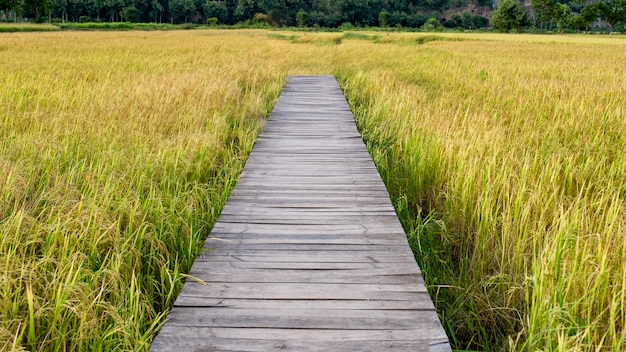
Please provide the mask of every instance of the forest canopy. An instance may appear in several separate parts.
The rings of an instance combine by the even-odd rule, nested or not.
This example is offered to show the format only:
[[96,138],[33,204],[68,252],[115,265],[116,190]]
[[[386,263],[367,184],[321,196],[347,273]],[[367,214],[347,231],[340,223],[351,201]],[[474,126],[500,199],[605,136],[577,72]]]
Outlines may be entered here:
[[[484,8],[488,12],[492,5],[492,0],[316,0],[227,0],[223,1],[207,0],[0,0],[0,8],[7,22],[11,16],[21,16],[41,21],[51,19],[70,22],[112,22],[195,23],[229,25],[244,22],[266,23],[272,26],[296,26],[336,28],[345,23],[360,27],[381,25],[382,18],[386,27],[421,27],[429,17],[442,19],[441,14],[446,10],[452,8]],[[454,25],[470,28],[480,27],[488,25],[488,19],[475,11],[464,13],[460,11],[454,18]]]

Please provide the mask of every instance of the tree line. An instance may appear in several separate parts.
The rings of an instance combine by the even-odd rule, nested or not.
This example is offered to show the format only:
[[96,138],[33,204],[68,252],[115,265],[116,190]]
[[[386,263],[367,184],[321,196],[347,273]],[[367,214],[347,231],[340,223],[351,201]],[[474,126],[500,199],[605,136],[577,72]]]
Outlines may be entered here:
[[[532,0],[532,8],[526,9],[516,0],[461,0],[0,0],[0,13],[5,21],[15,21],[18,16],[40,21],[49,20],[63,22],[113,22],[194,23],[230,25],[240,23],[282,26],[319,27],[337,28],[343,24],[354,26],[404,27],[437,29],[445,27],[471,29],[493,26],[502,31],[521,30],[532,27],[542,30],[551,30],[555,28],[562,32],[567,28],[588,31],[594,22],[601,20],[612,30],[626,23],[626,0]],[[490,19],[461,10],[443,19],[440,14],[445,10],[452,8],[464,9],[469,5],[495,8]]]
[[626,0],[596,0],[592,1],[576,0],[569,2],[563,2],[559,0],[532,0],[532,12],[525,11],[519,3],[514,0],[501,0],[491,17],[491,24],[502,31],[508,32],[512,30],[520,31],[530,26],[542,30],[551,30],[555,27],[561,34],[566,28],[587,32],[595,22],[601,21],[608,27],[610,32],[619,27],[623,27],[626,22]]
[[[439,19],[438,12],[442,9],[461,5],[468,1],[480,6],[490,6],[492,0],[0,0],[0,9],[3,13],[6,21],[11,21],[11,15],[30,18],[41,21],[51,19],[72,22],[103,21],[114,22],[118,21],[135,22],[176,23],[213,23],[228,25],[244,22],[264,22],[274,26],[313,26],[336,28],[345,22],[357,26],[379,26],[381,18],[386,26],[421,27],[429,17]],[[480,16],[460,13],[452,19],[450,25],[474,28],[488,25],[488,19]]]

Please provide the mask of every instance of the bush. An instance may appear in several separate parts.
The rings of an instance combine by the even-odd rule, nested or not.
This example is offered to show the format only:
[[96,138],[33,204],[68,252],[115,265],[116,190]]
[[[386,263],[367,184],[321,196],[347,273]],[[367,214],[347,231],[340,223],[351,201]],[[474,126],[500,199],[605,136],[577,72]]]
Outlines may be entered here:
[[355,28],[353,24],[349,22],[345,22],[340,25],[340,28],[345,31],[348,30],[353,30]]
[[308,20],[308,13],[303,10],[301,10],[297,12],[296,16],[296,20],[298,27],[306,27]]
[[391,13],[385,10],[384,10],[379,13],[378,18],[380,27],[384,28],[388,27],[389,23],[391,19]]
[[432,18],[428,18],[422,27],[423,30],[428,31],[435,31],[439,32],[443,30],[443,26],[439,20],[431,17]]

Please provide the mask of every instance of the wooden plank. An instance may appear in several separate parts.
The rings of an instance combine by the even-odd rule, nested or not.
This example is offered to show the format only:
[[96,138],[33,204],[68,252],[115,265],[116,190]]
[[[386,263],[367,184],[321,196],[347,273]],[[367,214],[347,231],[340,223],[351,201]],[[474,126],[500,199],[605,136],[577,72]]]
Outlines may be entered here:
[[227,241],[207,241],[204,247],[216,250],[228,250],[232,249],[253,250],[304,251],[324,251],[328,252],[339,251],[360,251],[362,252],[377,251],[399,252],[410,251],[404,244],[389,245],[379,244],[374,244],[346,242],[342,244],[318,243],[311,244],[310,242],[300,243],[261,243],[249,241],[235,241],[229,240]]
[[[291,225],[308,225],[321,226],[344,225],[348,225],[352,223],[351,220],[365,219],[368,217],[358,216],[350,216],[335,218],[323,218],[325,217],[309,218],[304,217],[300,218],[287,218],[278,216],[274,219],[270,219],[251,215],[248,219],[242,217],[226,216],[219,221],[223,224],[236,224],[240,223],[251,224]],[[396,226],[391,220],[387,220],[381,216],[380,221],[391,226]],[[375,223],[372,221],[363,221],[363,226],[373,226]],[[377,226],[382,224],[380,223],[376,223]]]
[[198,257],[195,261],[202,261],[207,260],[213,262],[285,262],[308,263],[401,263],[409,263],[415,260],[412,255],[399,255],[387,254],[387,255],[359,253],[360,254],[350,254],[338,255],[334,253],[330,254],[318,254],[314,253],[298,254],[299,253],[275,255],[269,253],[253,254],[242,254],[238,255],[234,254],[221,255],[217,253],[211,253],[205,257]]
[[[167,349],[174,349],[178,352],[199,351],[212,351],[229,352],[236,351],[240,352],[245,351],[253,352],[264,351],[321,351],[325,352],[330,351],[378,351],[387,350],[413,352],[425,352],[448,351],[449,349],[438,350],[435,345],[432,344],[430,339],[421,341],[419,345],[414,341],[401,341],[397,340],[385,341],[339,341],[333,342],[315,341],[293,340],[266,340],[240,339],[235,342],[231,339],[211,338],[208,343],[206,338],[202,337],[198,338],[172,336],[170,342],[169,347],[163,346],[160,348]],[[447,343],[447,339],[441,339],[443,343]],[[201,349],[198,349],[198,345],[205,346]]]
[[211,234],[235,233],[278,234],[299,234],[303,235],[312,234],[339,234],[337,235],[361,234],[365,235],[372,234],[386,234],[395,233],[404,236],[403,230],[399,223],[396,228],[390,228],[388,224],[369,224],[365,225],[359,224],[339,224],[333,225],[303,224],[292,224],[282,225],[278,224],[228,223],[223,223],[219,221],[214,224]]
[[330,342],[345,341],[393,341],[397,340],[412,341],[421,341],[433,339],[438,343],[447,338],[442,329],[434,324],[426,323],[418,328],[393,330],[388,329],[378,330],[320,329],[257,329],[235,328],[193,327],[188,326],[177,331],[172,331],[175,326],[164,328],[164,334],[178,335],[182,337],[191,338],[199,336],[206,336],[207,338],[228,339],[289,340],[312,341],[326,341]]
[[329,270],[273,269],[248,269],[234,268],[230,267],[223,271],[215,271],[215,268],[209,264],[205,266],[199,265],[195,266],[190,273],[193,277],[200,279],[208,283],[222,282],[241,283],[320,283],[324,284],[331,283],[366,284],[414,284],[419,283],[423,284],[422,280],[415,280],[419,274],[419,270],[408,271],[404,274],[371,275],[371,270]]
[[323,216],[334,217],[354,215],[361,216],[369,216],[374,217],[380,215],[384,216],[390,214],[395,215],[393,207],[383,207],[369,206],[333,208],[304,208],[296,209],[279,206],[264,205],[262,202],[256,204],[244,205],[235,205],[229,204],[221,211],[221,216],[238,216],[242,213],[250,213],[270,215],[279,214],[282,216],[304,216],[302,215],[317,217]]
[[212,307],[219,308],[224,307],[246,309],[254,308],[261,309],[304,309],[313,310],[317,309],[350,310],[356,309],[361,310],[386,310],[390,311],[399,310],[433,310],[433,305],[427,292],[415,293],[414,299],[408,300],[341,300],[270,300],[248,299],[218,298],[195,297],[189,296],[181,296],[177,302],[177,306],[194,307]]
[[263,351],[280,350],[303,351],[410,351],[449,352],[450,347],[404,233],[383,183],[354,124],[354,118],[334,76],[290,77],[263,131],[258,138],[237,184],[191,269],[190,274],[163,328],[151,346],[151,351]]
[[169,317],[169,324],[182,326],[246,328],[258,329],[262,328],[293,329],[338,329],[361,330],[384,330],[388,329],[399,330],[412,329],[415,325],[415,321],[427,321],[431,312],[427,310],[332,310],[314,309],[310,310],[298,309],[248,309],[212,308],[196,309],[196,307],[180,307],[177,312]]
[[281,299],[292,300],[297,299],[326,300],[410,300],[415,298],[415,293],[423,293],[427,291],[423,285],[413,284],[371,284],[349,283],[340,284],[328,283],[273,283],[269,286],[265,283],[245,283],[211,282],[207,285],[194,282],[186,282],[180,295],[200,297],[222,298],[268,299],[277,300]]
[[[354,270],[363,269],[375,272],[379,270],[399,270],[407,267],[407,263],[380,262],[376,263],[372,262],[330,262],[326,263],[320,262],[311,262],[265,261],[247,261],[211,261],[209,266],[214,273],[231,269],[258,269],[305,270],[317,271],[322,270]],[[210,254],[198,256],[198,266],[202,261],[199,259],[206,258],[210,258]],[[415,282],[421,282],[417,277]]]
[[309,244],[313,245],[332,244],[351,244],[356,242],[369,245],[402,245],[406,246],[406,239],[402,238],[396,234],[390,234],[371,236],[363,236],[359,234],[341,234],[337,235],[321,234],[298,234],[298,236],[278,234],[241,234],[224,233],[220,234],[214,234],[207,239],[205,246],[207,249],[215,247],[217,243],[228,242],[235,243],[258,244],[293,244],[304,245]]
[[[170,339],[158,342],[162,350],[174,350],[178,352],[191,351],[313,351],[383,351],[387,350],[413,352],[438,352],[448,351],[446,337],[435,338],[431,337],[426,337],[422,339],[401,339],[397,335],[375,335],[381,339],[369,340],[333,340],[313,339],[318,334],[312,334],[311,338],[301,339],[294,339],[242,338],[234,339],[229,335],[225,338],[210,335],[210,339],[206,339],[207,334],[216,330],[213,328],[200,328],[187,330],[180,334],[173,334],[168,330],[163,331]],[[282,330],[275,329],[275,335],[281,334]],[[206,349],[198,349],[198,346],[205,346]],[[287,337],[290,331],[284,331]],[[261,332],[267,332],[266,328]]]

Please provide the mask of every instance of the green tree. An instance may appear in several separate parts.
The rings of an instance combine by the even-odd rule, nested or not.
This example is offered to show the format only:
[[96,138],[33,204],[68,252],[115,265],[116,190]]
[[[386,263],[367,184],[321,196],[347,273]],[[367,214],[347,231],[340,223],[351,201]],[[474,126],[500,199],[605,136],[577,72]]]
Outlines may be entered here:
[[582,21],[584,21],[585,31],[586,33],[589,29],[590,24],[597,20],[600,15],[598,5],[597,3],[593,4],[592,4],[584,6],[581,10],[579,15]]
[[521,5],[514,0],[503,0],[498,3],[497,9],[492,13],[491,24],[500,30],[508,33],[511,29],[515,29],[519,33],[522,29],[528,25],[527,13],[522,10]]
[[446,27],[451,28],[457,28],[462,27],[462,18],[460,14],[456,13],[455,13],[450,16],[450,18],[445,22]]
[[262,12],[262,11],[254,0],[238,0],[236,8],[233,15],[237,22],[251,19],[254,15],[254,14]]
[[570,23],[573,28],[577,30],[575,31],[579,31],[585,28],[586,26],[585,20],[581,14],[576,14],[571,17],[571,19]]
[[600,16],[609,26],[610,30],[610,33],[612,33],[616,24],[623,21],[626,21],[626,0],[601,0],[597,4]]
[[439,31],[443,30],[443,26],[439,20],[437,18],[431,17],[432,18],[428,18],[422,27],[425,31]]
[[557,3],[554,7],[552,18],[557,23],[558,29],[560,34],[562,34],[565,26],[570,22],[572,15],[572,11],[569,6],[561,3]]
[[5,20],[5,22],[9,22],[9,15],[11,11],[16,10],[16,9],[19,4],[19,0],[0,0],[0,9],[4,10]]
[[32,12],[33,15],[36,22],[40,22],[41,14],[45,13],[52,9],[52,5],[53,5],[51,0],[23,0],[23,4],[26,10]]
[[531,0],[532,6],[534,11],[538,18],[540,22],[540,26],[541,30],[543,30],[544,23],[551,20],[553,16],[554,6],[554,0]]
[[170,15],[179,22],[182,20],[184,23],[188,23],[188,18],[196,13],[196,8],[195,4],[193,0],[171,0],[169,10],[170,8]]
[[134,23],[139,22],[139,11],[136,7],[132,6],[128,6],[123,8],[120,12],[120,16],[122,20],[122,21]]
[[[53,0],[53,5],[52,16],[56,18],[61,18],[64,22],[69,20],[68,17],[68,13],[70,9],[68,0]],[[0,0],[0,5],[2,4],[2,0]]]
[[301,9],[301,10],[297,12],[296,16],[296,20],[298,27],[306,27],[308,22],[308,17],[309,17],[307,12]]
[[160,23],[161,21],[161,17],[163,13],[164,9],[163,5],[157,0],[151,0],[151,8],[149,16],[150,16],[151,20],[155,22],[156,23]]
[[121,10],[126,6],[130,5],[128,4],[127,4],[125,0],[104,0],[103,4],[103,8],[108,15],[110,16],[110,21],[114,23],[117,19]]
[[411,3],[414,1],[406,0],[388,0],[389,5],[391,6],[392,10],[403,12],[405,12],[410,11],[411,7]]
[[391,13],[385,10],[384,10],[379,13],[378,18],[379,23],[380,27],[384,28],[388,27],[391,17]]
[[203,11],[206,18],[217,18],[219,23],[227,23],[229,19],[229,14],[227,8],[216,1],[212,0],[207,0],[203,5]]
[[296,25],[296,15],[298,10],[302,8],[304,4],[304,0],[266,0],[265,2],[261,2],[260,6],[264,13],[268,15],[270,23],[272,26]]
[[403,27],[407,25],[407,16],[406,12],[402,11],[394,11],[391,13],[391,17],[388,24],[390,26],[401,26]]
[[308,16],[308,25],[322,27],[326,26],[324,13],[320,11],[311,11]]
[[366,25],[372,24],[371,17],[371,13],[372,7],[369,0],[343,0],[340,5],[340,8],[343,15],[343,22],[349,22],[357,26]]
[[424,15],[420,14],[411,14],[413,15],[408,15],[406,20],[408,28],[409,27],[416,28],[420,28],[424,25],[427,20],[427,19]]
[[469,12],[465,11],[462,13],[461,20],[461,24],[464,29],[475,29],[476,25],[474,21],[474,18]]

